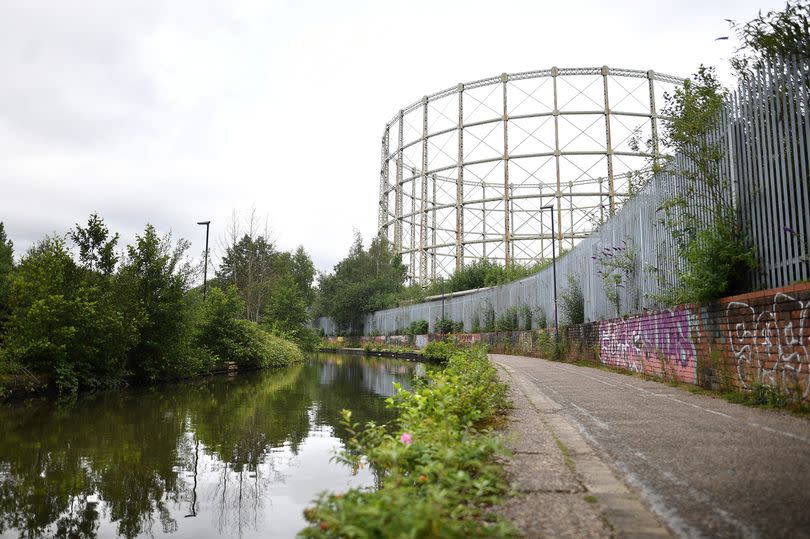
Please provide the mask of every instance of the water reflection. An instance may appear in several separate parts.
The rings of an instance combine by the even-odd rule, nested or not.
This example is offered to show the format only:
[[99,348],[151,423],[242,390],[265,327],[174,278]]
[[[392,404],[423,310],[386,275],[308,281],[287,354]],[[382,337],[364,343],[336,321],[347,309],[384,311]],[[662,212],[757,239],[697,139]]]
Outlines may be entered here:
[[324,355],[288,369],[205,379],[152,389],[98,394],[56,404],[46,400],[27,401],[0,409],[0,537],[129,537],[170,534],[174,537],[290,537],[305,524],[300,514],[318,491],[374,484],[368,469],[353,477],[348,469],[330,461],[334,449],[342,445],[347,435],[338,423],[340,409],[350,407],[359,421],[392,419],[382,397],[391,396],[395,380],[407,387],[417,364],[386,359]]

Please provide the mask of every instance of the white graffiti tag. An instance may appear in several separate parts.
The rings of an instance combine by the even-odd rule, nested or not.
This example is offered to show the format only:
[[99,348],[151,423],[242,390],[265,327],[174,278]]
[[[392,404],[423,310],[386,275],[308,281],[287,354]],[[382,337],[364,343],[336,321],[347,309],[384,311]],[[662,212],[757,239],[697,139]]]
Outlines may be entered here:
[[[809,348],[810,318],[810,301],[803,302],[786,294],[779,293],[774,296],[772,308],[760,311],[743,302],[730,302],[726,309],[730,346],[736,360],[739,379],[743,387],[750,388],[752,384],[765,384],[780,387],[787,392],[798,390],[805,399],[810,392],[808,381],[810,362]],[[730,318],[741,310],[747,313],[744,320],[732,325]]]

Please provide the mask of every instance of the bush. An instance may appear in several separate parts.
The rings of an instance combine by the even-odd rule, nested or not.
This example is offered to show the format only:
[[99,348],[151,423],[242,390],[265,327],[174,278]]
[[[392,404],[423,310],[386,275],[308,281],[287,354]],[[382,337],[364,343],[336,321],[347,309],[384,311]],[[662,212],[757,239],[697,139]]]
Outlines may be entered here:
[[198,330],[197,342],[201,348],[209,353],[217,361],[233,361],[241,365],[267,367],[285,366],[303,359],[302,351],[293,343],[281,337],[272,335],[253,322],[239,318],[245,306],[234,286],[224,290],[212,288],[205,303]]
[[536,310],[536,321],[538,329],[544,329],[548,327],[547,317],[544,309],[539,306]]
[[495,323],[495,331],[515,331],[519,329],[518,318],[518,308],[514,306],[511,306],[500,316],[497,319]]
[[481,329],[480,318],[479,314],[477,312],[473,314],[471,326],[471,332],[474,333],[479,333]]
[[568,324],[580,324],[584,322],[584,298],[580,283],[577,277],[569,273],[568,278],[569,287],[560,293],[560,308]]
[[527,304],[523,304],[520,308],[521,316],[523,323],[523,327],[526,331],[530,331],[532,328],[532,319],[533,315],[532,310]]
[[428,333],[429,329],[429,325],[427,320],[417,320],[412,322],[405,330],[405,335],[423,335]]
[[488,508],[499,501],[509,488],[501,467],[494,459],[505,452],[498,437],[492,435],[484,428],[506,405],[506,386],[500,382],[483,349],[477,348],[452,355],[447,366],[442,372],[430,373],[426,384],[413,393],[398,387],[396,396],[387,401],[400,412],[398,420],[390,427],[369,423],[364,426],[352,422],[351,412],[343,410],[343,421],[352,436],[339,459],[357,469],[365,460],[378,472],[379,484],[376,490],[352,489],[344,494],[323,493],[314,506],[304,512],[309,525],[299,535],[309,538],[364,537],[508,537],[517,535],[514,527],[492,515]]
[[463,324],[462,322],[456,322],[450,319],[443,318],[441,319],[437,319],[434,324],[434,333],[444,334],[461,333],[464,331]]
[[458,347],[452,343],[444,341],[430,341],[422,351],[422,354],[425,358],[439,361],[445,364],[453,354],[459,351]]
[[495,331],[495,326],[496,322],[495,317],[495,312],[493,306],[487,302],[484,308],[481,316],[482,322],[482,328],[481,328],[483,332],[491,332]]

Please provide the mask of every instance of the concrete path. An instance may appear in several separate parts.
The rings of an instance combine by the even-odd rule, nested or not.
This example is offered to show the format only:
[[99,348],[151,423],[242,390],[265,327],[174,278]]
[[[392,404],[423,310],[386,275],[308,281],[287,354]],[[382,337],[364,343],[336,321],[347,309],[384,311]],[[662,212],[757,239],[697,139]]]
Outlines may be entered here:
[[[582,499],[589,491],[598,502],[590,505],[603,516],[617,536],[650,536],[664,533],[647,514],[646,507],[677,537],[810,537],[810,421],[777,412],[736,405],[707,396],[694,395],[667,385],[600,370],[520,356],[490,355],[512,379],[514,392],[535,409],[536,420],[526,420],[527,412],[516,406],[513,429],[524,434],[514,449],[527,451],[548,446],[536,419],[568,449],[581,491],[576,491]],[[528,469],[531,455],[516,453],[516,468]],[[537,535],[568,535],[538,528]],[[577,439],[587,441],[581,447]]]

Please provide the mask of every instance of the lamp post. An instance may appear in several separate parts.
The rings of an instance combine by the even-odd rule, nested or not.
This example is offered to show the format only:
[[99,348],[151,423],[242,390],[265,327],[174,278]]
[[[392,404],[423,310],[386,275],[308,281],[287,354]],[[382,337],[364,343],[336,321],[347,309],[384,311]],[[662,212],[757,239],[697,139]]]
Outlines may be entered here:
[[444,303],[445,299],[444,294],[445,294],[444,281],[444,276],[440,277],[441,281],[442,298],[441,309],[441,316],[442,322],[444,325],[445,314]]
[[198,225],[204,225],[206,228],[205,251],[204,277],[204,284],[203,295],[204,301],[207,296],[207,267],[208,263],[209,243],[209,232],[210,220],[206,221],[197,222]]
[[541,207],[542,211],[546,209],[551,210],[551,224],[552,246],[552,256],[553,278],[553,289],[554,311],[555,337],[555,341],[559,342],[558,310],[557,289],[556,266],[556,251],[555,244],[556,240],[554,222],[553,204]]

